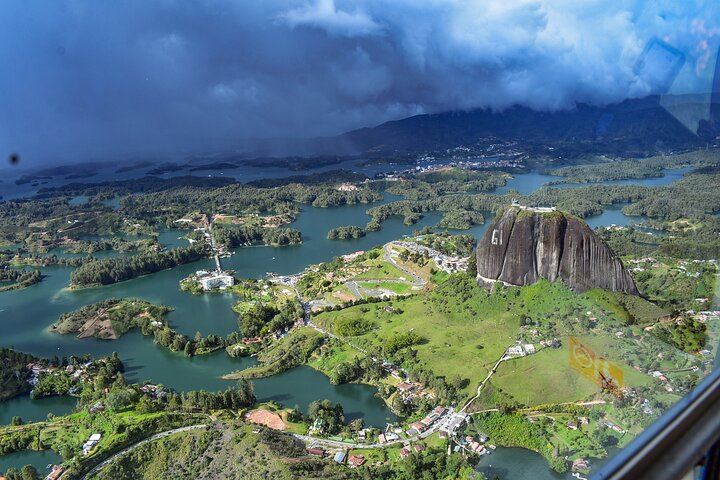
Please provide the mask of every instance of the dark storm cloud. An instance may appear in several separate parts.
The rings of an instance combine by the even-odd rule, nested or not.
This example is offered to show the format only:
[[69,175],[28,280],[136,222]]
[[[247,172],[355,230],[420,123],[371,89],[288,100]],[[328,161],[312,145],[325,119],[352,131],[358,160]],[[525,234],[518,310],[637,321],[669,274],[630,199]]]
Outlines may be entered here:
[[647,8],[643,2],[504,0],[470,1],[371,0],[355,2],[325,0],[201,1],[65,1],[51,2],[10,0],[0,3],[0,63],[0,151],[21,153],[24,160],[112,159],[130,156],[245,148],[248,138],[328,135],[418,113],[481,107],[503,108],[516,103],[542,109],[567,108],[578,102],[605,103],[650,93],[655,72],[639,71],[636,64],[649,40],[655,37],[688,55],[676,86],[692,91],[703,88],[718,39],[717,3],[660,1]]

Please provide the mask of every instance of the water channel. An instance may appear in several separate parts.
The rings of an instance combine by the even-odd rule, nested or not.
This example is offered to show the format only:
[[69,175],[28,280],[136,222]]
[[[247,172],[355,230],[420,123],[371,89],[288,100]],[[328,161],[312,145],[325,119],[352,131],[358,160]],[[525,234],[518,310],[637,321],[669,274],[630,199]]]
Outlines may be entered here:
[[[237,329],[236,315],[230,310],[235,299],[232,294],[193,295],[179,290],[178,281],[197,269],[212,268],[212,261],[207,259],[113,285],[77,291],[67,290],[71,267],[43,267],[44,281],[24,289],[0,294],[0,345],[46,357],[90,354],[101,357],[117,350],[126,367],[128,380],[132,382],[150,381],[183,391],[198,389],[215,390],[227,388],[229,383],[219,378],[222,374],[252,365],[252,359],[231,359],[224,352],[191,358],[156,347],[151,338],[132,332],[113,342],[49,334],[46,329],[61,314],[107,298],[138,297],[175,308],[167,317],[169,324],[190,337],[197,332],[224,336]],[[438,222],[441,214],[430,213],[414,226],[406,226],[398,216],[384,221],[382,229],[355,240],[331,241],[326,238],[327,231],[334,227],[351,224],[364,226],[370,218],[365,212],[371,205],[362,204],[323,209],[304,206],[297,220],[290,226],[303,232],[303,244],[281,248],[265,247],[238,248],[233,256],[224,260],[224,266],[235,270],[238,277],[260,278],[271,272],[286,274],[298,272],[310,264],[329,260],[338,255],[371,248]],[[362,417],[368,425],[381,426],[395,417],[380,399],[374,396],[375,389],[366,385],[332,385],[326,377],[308,367],[298,367],[282,374],[255,381],[258,400],[274,400],[288,406],[299,405],[304,411],[312,400],[325,398],[342,403],[349,419]],[[49,399],[34,401],[25,396],[0,403],[0,424],[7,424],[12,416],[17,415],[28,421],[42,420],[50,412],[59,415],[70,412],[76,403],[74,399]],[[549,473],[541,456],[522,449],[498,449],[491,457],[496,468],[507,463],[508,468],[524,465],[537,476],[540,465]],[[534,172],[516,176],[495,193],[505,193],[511,189],[525,195],[557,178]],[[609,207],[603,214],[587,219],[592,227],[614,224],[623,225],[638,218],[624,216],[618,207]],[[627,182],[649,186],[668,184],[688,171],[680,168],[664,177]],[[179,229],[161,232],[160,241],[170,247],[186,244]],[[488,224],[477,226],[466,232],[480,238]],[[0,456],[0,473],[7,463],[14,460]],[[386,193],[384,203],[401,198]],[[45,457],[40,456],[36,458],[44,468]],[[524,478],[521,473],[514,473],[510,478]],[[31,459],[15,453],[14,459]],[[519,463],[518,455],[528,457]],[[23,452],[33,456],[37,452]]]

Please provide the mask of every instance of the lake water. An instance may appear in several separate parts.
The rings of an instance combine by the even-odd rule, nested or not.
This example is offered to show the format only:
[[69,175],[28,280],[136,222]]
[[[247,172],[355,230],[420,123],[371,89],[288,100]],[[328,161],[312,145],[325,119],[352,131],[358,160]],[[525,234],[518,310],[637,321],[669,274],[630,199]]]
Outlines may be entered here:
[[5,401],[0,402],[0,425],[5,425],[10,423],[13,416],[19,416],[23,421],[23,423],[27,423],[45,420],[50,412],[58,417],[72,412],[77,403],[77,399],[70,396],[60,396],[51,397],[35,400],[30,399],[29,396],[18,396]]
[[38,471],[43,479],[50,471],[45,467],[50,464],[57,464],[61,462],[61,457],[51,450],[37,451],[25,450],[13,453],[8,455],[0,456],[0,474],[5,473],[9,468],[14,467],[19,470],[25,465],[33,465]]
[[492,479],[494,475],[498,475],[502,480],[573,480],[571,473],[559,474],[549,469],[546,460],[539,454],[530,450],[519,448],[506,448],[498,447],[492,454],[482,456],[480,461],[475,469],[485,474],[488,479]]
[[[192,295],[179,290],[178,281],[198,269],[213,268],[212,260],[207,259],[114,285],[77,291],[66,290],[71,267],[50,267],[42,269],[45,276],[42,282],[18,291],[0,293],[0,343],[41,356],[90,354],[101,357],[117,350],[127,369],[126,379],[133,382],[148,380],[182,391],[198,389],[217,390],[226,388],[230,383],[219,378],[225,373],[251,366],[253,359],[231,359],[222,351],[211,355],[191,358],[156,347],[151,338],[132,332],[113,342],[49,334],[47,328],[60,314],[103,299],[125,297],[138,297],[175,308],[166,318],[173,327],[190,336],[197,332],[224,336],[237,329],[237,315],[230,309],[236,298],[231,294]],[[383,222],[383,229],[356,240],[332,241],[326,239],[328,229],[344,225],[365,225],[371,218],[365,213],[372,205],[361,204],[323,209],[304,206],[297,220],[290,226],[303,232],[303,244],[289,247],[255,247],[237,248],[234,256],[223,260],[224,267],[234,269],[239,277],[260,278],[271,272],[286,274],[298,272],[310,264],[330,260],[335,256],[368,249],[438,222],[442,215],[429,212],[417,225],[405,226],[399,216]],[[349,419],[363,417],[368,425],[380,426],[395,418],[383,402],[374,396],[375,389],[366,385],[349,385],[333,386],[325,376],[304,366],[266,379],[255,380],[256,394],[261,401],[274,400],[288,406],[299,405],[304,411],[312,400],[327,398],[342,403]],[[511,478],[544,479],[538,472],[546,472],[551,475],[542,457],[523,449],[498,449],[494,454],[483,459],[496,468],[508,469]],[[15,414],[28,421],[45,418],[48,412],[62,414],[71,411],[76,402],[72,398],[31,401],[27,396],[0,403],[0,424],[7,422]],[[523,194],[530,193],[555,177],[532,172],[517,176],[495,192],[501,194],[513,189]],[[604,214],[587,219],[590,226],[625,225],[632,219],[621,214],[620,206],[605,208]],[[182,230],[166,230],[160,233],[160,242],[171,248],[187,244]],[[665,177],[627,182],[645,185],[663,185],[680,177],[685,171],[675,171]],[[476,226],[468,231],[479,239],[487,228],[488,224]],[[386,193],[385,202],[401,198]],[[533,472],[533,476],[524,476],[524,472]],[[38,452],[22,452],[32,456]]]

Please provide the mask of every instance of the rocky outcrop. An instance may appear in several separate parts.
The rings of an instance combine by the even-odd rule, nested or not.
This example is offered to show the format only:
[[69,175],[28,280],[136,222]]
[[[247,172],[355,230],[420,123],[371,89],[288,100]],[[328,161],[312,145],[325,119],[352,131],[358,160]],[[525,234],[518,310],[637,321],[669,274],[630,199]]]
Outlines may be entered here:
[[542,278],[552,281],[561,280],[577,293],[596,287],[638,295],[638,291],[630,275],[612,250],[579,218],[554,210],[511,207],[491,225],[479,243],[477,250],[477,265],[478,279],[481,284],[490,285],[497,281],[510,285],[528,285]]

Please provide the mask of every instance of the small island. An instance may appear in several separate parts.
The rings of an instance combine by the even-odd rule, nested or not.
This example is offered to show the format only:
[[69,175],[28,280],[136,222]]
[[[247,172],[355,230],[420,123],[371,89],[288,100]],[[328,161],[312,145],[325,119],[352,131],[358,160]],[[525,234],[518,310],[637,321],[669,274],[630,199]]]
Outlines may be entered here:
[[77,333],[79,338],[85,338],[92,337],[105,340],[115,340],[133,328],[141,328],[143,332],[165,326],[164,315],[172,310],[168,306],[156,305],[140,299],[129,298],[127,299],[110,299],[101,301],[61,315],[57,322],[48,329],[52,332],[63,334]]
[[355,239],[363,237],[366,235],[366,231],[360,227],[354,225],[345,226],[337,227],[332,229],[328,231],[327,238],[330,240],[344,240],[352,238]]
[[40,270],[24,270],[8,268],[0,268],[0,292],[8,291],[17,289],[21,289],[37,283],[43,279]]

